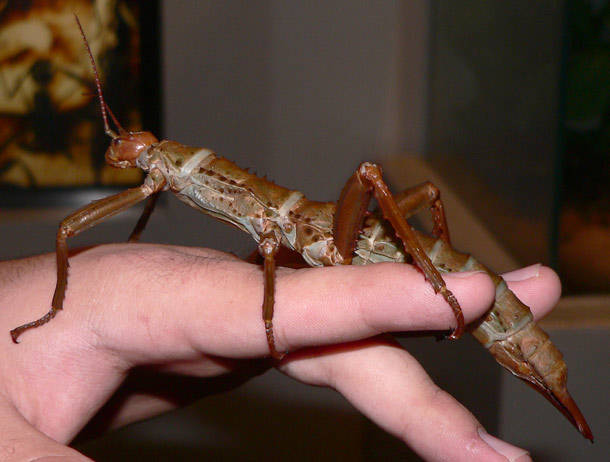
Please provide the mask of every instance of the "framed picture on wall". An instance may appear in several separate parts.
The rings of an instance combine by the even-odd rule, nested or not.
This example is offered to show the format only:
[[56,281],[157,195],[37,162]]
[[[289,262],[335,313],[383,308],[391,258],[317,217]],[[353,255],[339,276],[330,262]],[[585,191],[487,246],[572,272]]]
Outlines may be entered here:
[[104,155],[110,139],[105,133],[95,89],[94,73],[74,16],[78,15],[97,65],[106,102],[122,126],[128,130],[148,129],[158,134],[160,121],[158,1],[112,0],[32,0],[21,2],[0,2],[0,206],[8,207],[73,205],[81,203],[97,190],[102,195],[137,184],[143,179],[139,169],[115,169],[105,164]]

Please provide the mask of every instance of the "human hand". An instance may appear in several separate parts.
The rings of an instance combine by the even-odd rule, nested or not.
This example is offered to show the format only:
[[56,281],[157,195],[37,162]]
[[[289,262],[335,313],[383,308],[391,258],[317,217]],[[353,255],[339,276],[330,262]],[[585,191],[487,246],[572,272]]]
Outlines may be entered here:
[[[48,325],[25,333],[18,347],[11,342],[9,329],[35,318],[48,308],[55,283],[55,259],[50,255],[0,263],[0,335],[0,386],[0,455],[3,460],[40,460],[45,457],[88,460],[66,445],[120,388],[124,399],[104,425],[115,427],[163,412],[205,393],[205,379],[230,374],[256,374],[265,369],[260,360],[269,353],[261,315],[262,270],[227,254],[207,249],[134,244],[100,246],[71,257],[68,289],[63,311]],[[299,271],[278,268],[274,325],[278,350],[294,351],[276,367],[304,383],[333,387],[384,429],[402,439],[425,459],[434,460],[450,455],[452,460],[505,460],[479,436],[480,423],[462,406],[433,383],[415,359],[389,338],[377,334],[393,331],[449,329],[455,319],[442,297],[435,295],[420,273],[408,265],[382,264],[363,267],[308,268]],[[487,310],[495,292],[489,278],[480,274],[444,276],[448,286],[460,301],[467,322],[474,320]],[[559,281],[550,269],[540,268],[535,276],[509,285],[539,317],[551,309],[559,295]],[[201,387],[161,390],[149,380],[149,388],[133,387],[133,381],[122,382],[131,372],[145,369],[147,374],[164,372],[201,378]],[[506,445],[503,454],[516,456],[526,451]],[[503,443],[491,438],[496,448]]]

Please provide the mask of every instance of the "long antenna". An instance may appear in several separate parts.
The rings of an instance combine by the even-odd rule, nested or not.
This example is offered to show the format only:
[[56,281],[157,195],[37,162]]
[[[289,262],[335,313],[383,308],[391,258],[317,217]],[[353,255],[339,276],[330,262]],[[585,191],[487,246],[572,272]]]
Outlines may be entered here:
[[108,119],[106,109],[107,106],[103,96],[99,76],[96,64],[82,26],[78,16],[74,12],[74,16],[78,26],[91,62],[92,67],[94,72],[95,80],[96,87],[105,128],[105,133],[112,138],[117,138],[117,134],[109,127]]
[[110,108],[108,104],[105,103],[106,108],[113,122],[117,127],[120,135],[123,135],[128,133],[122,126],[117,119],[113,112]]

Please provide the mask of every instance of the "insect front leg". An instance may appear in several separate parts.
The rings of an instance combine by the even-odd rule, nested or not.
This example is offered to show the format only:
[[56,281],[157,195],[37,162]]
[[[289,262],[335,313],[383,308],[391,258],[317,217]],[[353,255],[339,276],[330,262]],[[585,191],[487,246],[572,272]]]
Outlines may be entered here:
[[116,214],[123,211],[162,189],[165,184],[165,180],[160,172],[154,171],[147,176],[143,185],[94,202],[78,210],[67,217],[60,224],[56,240],[57,281],[50,310],[40,318],[11,330],[10,334],[14,343],[18,343],[18,337],[26,330],[38,327],[50,321],[62,309],[67,285],[68,267],[68,253],[67,238],[74,236]]
[[[341,194],[335,215],[333,233],[335,244],[347,264],[350,263],[359,233],[372,195],[374,195],[384,216],[390,223],[403,244],[405,249],[413,258],[416,265],[424,274],[436,293],[440,293],[451,307],[456,318],[457,326],[448,338],[455,339],[460,337],[464,330],[464,317],[458,301],[446,285],[440,274],[428,257],[414,232],[406,221],[403,210],[407,212],[415,210],[427,201],[426,196],[426,186],[411,192],[407,191],[400,196],[401,202],[400,208],[382,177],[381,168],[373,163],[362,163],[346,184]],[[444,222],[444,214],[441,207],[436,232],[449,239],[447,228]]]

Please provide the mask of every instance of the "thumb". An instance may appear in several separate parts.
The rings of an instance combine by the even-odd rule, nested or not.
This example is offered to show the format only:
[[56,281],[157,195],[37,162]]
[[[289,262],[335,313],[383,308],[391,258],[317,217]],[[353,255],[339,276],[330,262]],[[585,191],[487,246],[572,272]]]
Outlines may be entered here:
[[33,427],[6,399],[2,398],[0,402],[0,460],[7,462],[29,460],[39,462],[86,462],[91,460],[78,452],[50,438]]

